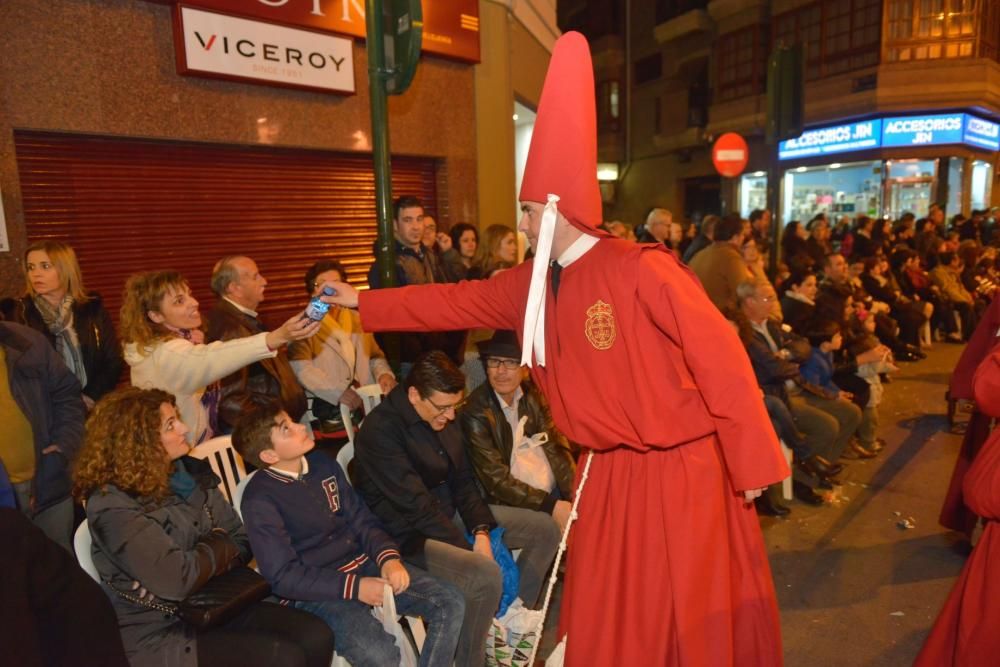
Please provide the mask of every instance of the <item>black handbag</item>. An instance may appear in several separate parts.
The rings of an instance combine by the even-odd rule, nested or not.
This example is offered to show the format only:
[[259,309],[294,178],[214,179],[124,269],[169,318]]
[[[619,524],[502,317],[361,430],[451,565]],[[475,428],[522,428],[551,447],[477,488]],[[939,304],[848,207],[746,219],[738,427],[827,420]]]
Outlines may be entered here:
[[270,594],[270,586],[260,574],[245,566],[239,566],[227,572],[213,577],[197,591],[177,604],[171,604],[161,601],[144,599],[130,592],[121,591],[107,582],[109,587],[121,598],[138,605],[159,611],[165,614],[177,617],[198,629],[205,630],[224,624],[254,603],[262,600]]
[[260,574],[246,566],[239,566],[212,578],[198,590],[190,595],[178,604],[177,615],[188,623],[199,629],[207,629],[224,624],[253,604],[266,598],[271,592],[270,586]]
[[[270,585],[259,573],[244,565],[237,565],[231,569],[211,578],[200,588],[178,603],[174,604],[144,599],[134,594],[117,589],[107,580],[107,585],[120,597],[135,604],[175,616],[201,630],[205,630],[224,624],[256,602],[263,600],[271,593]],[[206,500],[203,509],[208,516],[211,524],[216,523]]]

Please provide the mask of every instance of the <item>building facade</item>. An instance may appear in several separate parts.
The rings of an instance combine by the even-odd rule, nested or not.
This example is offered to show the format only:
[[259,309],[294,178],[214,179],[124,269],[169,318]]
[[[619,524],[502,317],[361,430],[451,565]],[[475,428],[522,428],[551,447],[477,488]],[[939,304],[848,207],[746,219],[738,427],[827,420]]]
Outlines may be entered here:
[[[315,259],[334,257],[344,261],[350,278],[361,284],[372,258],[376,230],[363,1],[353,0],[192,0],[183,4],[208,22],[192,29],[174,0],[53,0],[0,2],[0,30],[6,43],[0,67],[0,231],[0,297],[20,294],[24,287],[22,256],[28,242],[52,237],[75,247],[88,287],[99,291],[116,314],[124,279],[134,271],[173,268],[185,273],[198,299],[209,302],[208,279],[213,263],[224,253],[245,253],[255,258],[270,282],[264,315],[284,313],[305,303],[302,275]],[[490,0],[451,0],[424,4],[424,52],[409,90],[388,100],[394,194],[417,193],[441,224],[488,221],[480,214],[505,200],[507,215],[489,221],[515,225],[514,99],[536,105],[555,34],[555,7],[552,1],[512,4]],[[199,56],[241,60],[268,81],[193,70]],[[343,71],[353,90],[334,91],[299,85],[310,69]]]
[[[745,214],[765,204],[770,149],[765,143],[767,61],[774,46],[799,44],[803,47],[806,133],[782,147],[779,163],[781,219],[809,219],[818,212],[896,216],[906,210],[922,216],[931,202],[945,203],[948,215],[998,204],[996,132],[1000,118],[1000,3],[987,0],[661,0],[645,3],[626,0],[618,11],[618,24],[589,25],[583,20],[582,3],[569,0],[559,9],[562,29],[581,29],[590,37],[596,61],[621,63],[612,69],[595,65],[598,89],[622,91],[614,105],[599,95],[599,115],[616,117],[616,122],[601,127],[601,160],[619,163],[618,179],[604,184],[606,215],[638,223],[650,206],[664,206],[689,217],[734,211]],[[725,132],[736,132],[746,138],[750,151],[748,168],[742,178],[719,178],[711,164],[711,142]]]

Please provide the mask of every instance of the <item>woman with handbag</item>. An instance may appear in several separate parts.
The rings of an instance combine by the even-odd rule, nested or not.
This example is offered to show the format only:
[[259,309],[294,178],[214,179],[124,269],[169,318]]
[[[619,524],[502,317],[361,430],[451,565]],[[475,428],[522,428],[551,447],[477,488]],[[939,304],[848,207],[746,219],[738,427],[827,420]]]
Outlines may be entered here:
[[240,518],[217,489],[218,481],[206,462],[188,457],[187,428],[178,416],[173,396],[163,391],[126,388],[111,393],[97,404],[87,423],[85,442],[75,475],[74,495],[86,504],[94,564],[115,608],[126,652],[132,665],[180,666],[211,665],[324,667],[332,661],[333,637],[325,623],[310,614],[263,601],[269,592],[266,582],[246,566],[251,557],[248,539]]

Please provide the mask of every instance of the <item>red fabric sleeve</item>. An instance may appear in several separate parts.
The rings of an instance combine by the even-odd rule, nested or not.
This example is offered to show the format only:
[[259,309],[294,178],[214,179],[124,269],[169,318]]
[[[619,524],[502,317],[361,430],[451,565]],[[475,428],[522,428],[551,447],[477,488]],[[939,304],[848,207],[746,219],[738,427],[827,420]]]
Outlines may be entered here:
[[530,278],[531,262],[525,262],[515,268],[503,272],[487,280],[467,281],[451,284],[434,284],[362,291],[359,296],[359,310],[365,332],[388,331],[444,331],[477,328],[510,329],[517,330],[523,320],[523,303],[527,290],[521,290],[519,275],[527,270],[526,277]]
[[724,459],[734,488],[739,491],[760,488],[784,479],[790,472],[769,419],[747,355],[735,331],[708,298],[697,279],[670,254],[656,251],[641,252],[638,279],[638,298],[658,328],[678,346],[715,423]]

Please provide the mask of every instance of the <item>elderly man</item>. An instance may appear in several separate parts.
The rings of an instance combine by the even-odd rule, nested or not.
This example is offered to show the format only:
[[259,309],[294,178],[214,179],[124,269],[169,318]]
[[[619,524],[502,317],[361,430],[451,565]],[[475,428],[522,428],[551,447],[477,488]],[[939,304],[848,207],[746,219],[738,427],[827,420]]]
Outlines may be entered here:
[[637,241],[644,243],[661,243],[675,250],[682,239],[682,231],[679,224],[675,233],[672,229],[674,225],[671,211],[664,208],[653,208],[646,217],[642,234]]
[[[847,398],[829,398],[803,387],[804,382],[798,372],[798,366],[808,358],[810,351],[809,342],[786,332],[778,322],[770,318],[771,307],[777,296],[772,286],[765,280],[752,280],[739,285],[738,292],[740,309],[749,321],[753,332],[753,343],[748,348],[758,380],[766,392],[787,398],[796,423],[818,457],[810,462],[803,460],[810,472],[827,477],[833,475],[828,470],[846,450],[862,419],[862,411]],[[768,350],[776,359],[791,363],[792,374],[768,371],[771,364],[765,362]],[[857,364],[881,360],[882,350],[872,350],[857,357]]]
[[[214,267],[211,279],[211,288],[218,298],[207,318],[207,337],[209,341],[243,338],[258,334],[267,330],[258,318],[257,308],[262,303],[267,282],[252,259],[244,256],[228,256],[219,260]],[[263,400],[277,400],[293,419],[299,420],[307,410],[305,394],[290,365],[285,350],[281,348],[275,357],[256,362],[221,380],[218,415],[221,432],[229,434],[242,412],[253,403]]]
[[[577,510],[560,615],[560,635],[566,635],[566,665],[713,664],[778,665],[782,658],[778,614],[766,553],[752,502],[766,486],[789,475],[762,401],[750,365],[738,338],[693,277],[665,247],[621,241],[601,231],[601,197],[596,178],[596,114],[592,65],[585,37],[572,31],[557,40],[546,77],[520,193],[523,215],[519,225],[535,252],[533,259],[485,281],[362,292],[359,300],[364,325],[374,330],[446,329],[480,327],[521,330],[523,361],[549,401],[556,427],[585,449],[585,484],[577,490]],[[336,284],[331,303],[358,307],[359,294],[347,284]]]
[[490,502],[544,512],[551,515],[562,529],[568,523],[575,469],[568,441],[554,426],[547,404],[520,364],[521,350],[513,330],[499,330],[491,339],[477,343],[488,381],[471,393],[460,418],[471,463]]

